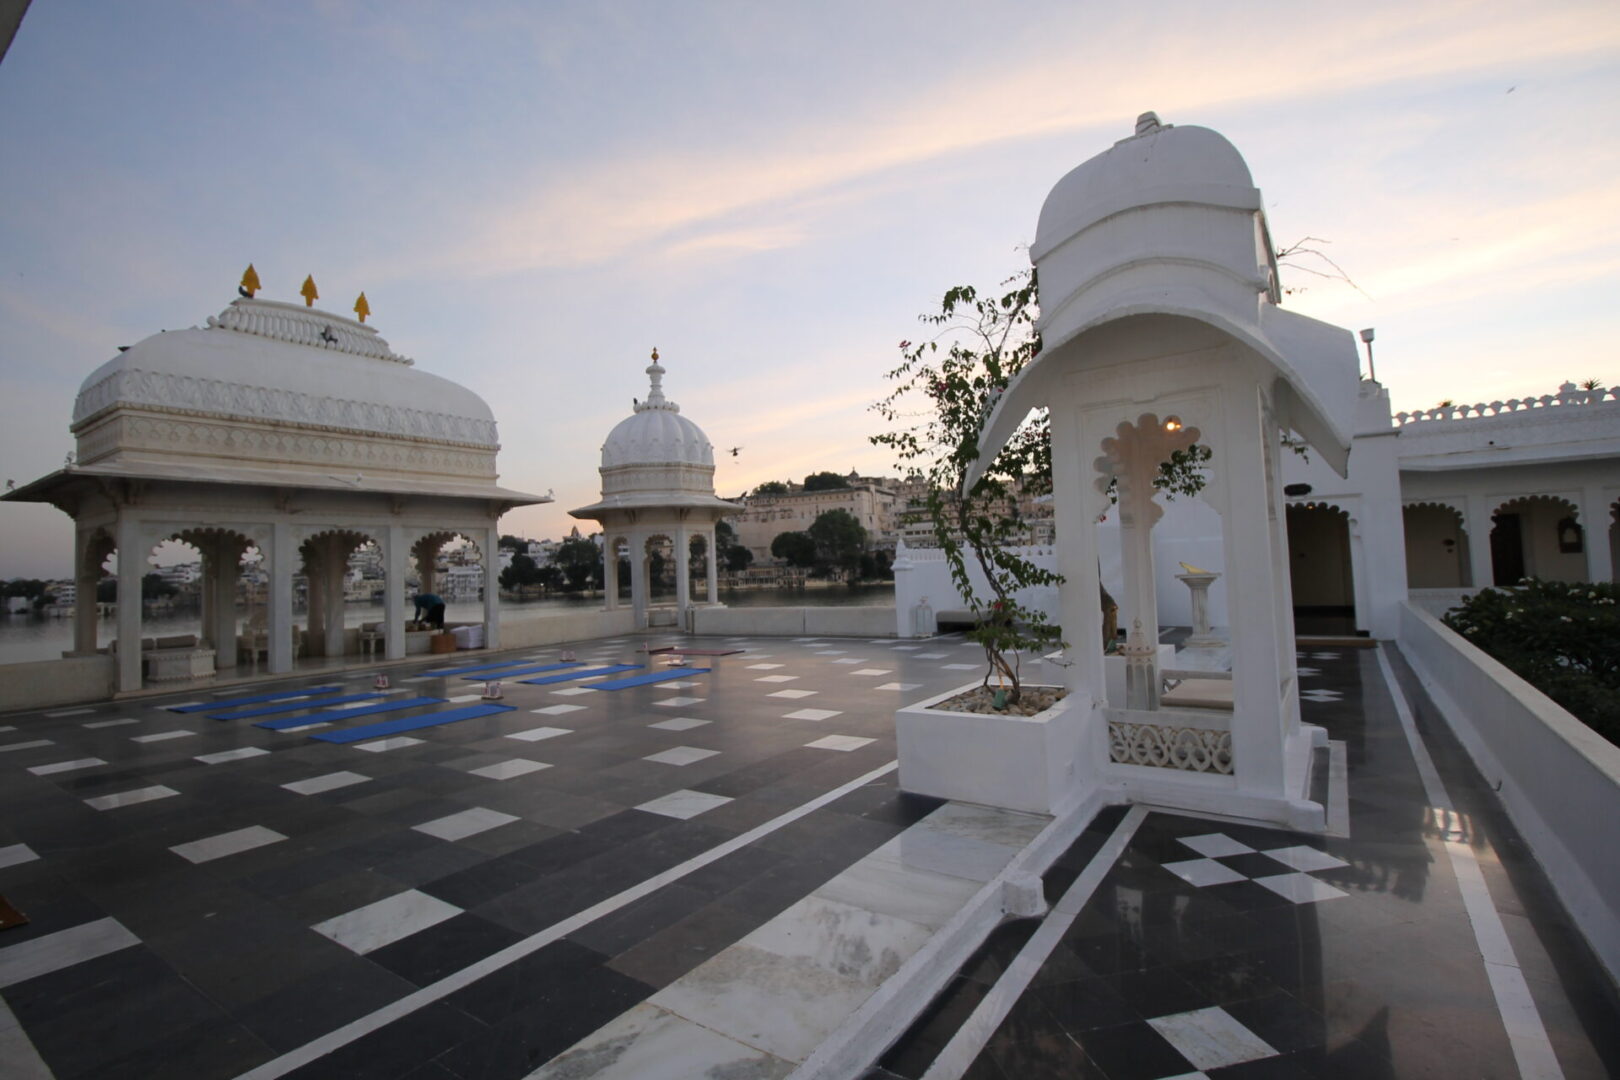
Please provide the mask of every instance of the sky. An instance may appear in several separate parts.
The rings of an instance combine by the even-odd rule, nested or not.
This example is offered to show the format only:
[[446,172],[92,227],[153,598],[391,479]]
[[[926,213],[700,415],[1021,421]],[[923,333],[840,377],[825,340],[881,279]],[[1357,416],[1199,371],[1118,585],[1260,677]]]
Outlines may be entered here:
[[[1620,380],[1620,4],[1597,2],[1200,3],[880,2],[319,2],[35,0],[0,68],[0,473],[23,484],[62,466],[77,387],[122,344],[201,323],[227,306],[249,261],[271,299],[294,302],[306,274],[341,314],[364,289],[375,326],[396,351],[484,396],[499,422],[501,484],[557,498],[503,517],[502,531],[555,539],[577,523],[565,511],[596,500],[600,443],[645,391],[648,352],[660,349],[667,393],[716,445],[719,495],[824,469],[892,475],[892,461],[868,442],[898,343],[953,284],[992,286],[1025,265],[1041,201],[1062,174],[1129,134],[1140,111],[1221,131],[1247,158],[1279,245],[1313,238],[1355,284],[1284,267],[1288,307],[1354,329],[1377,327],[1375,364],[1397,410],[1552,393],[1563,380]],[[69,574],[72,522],[51,506],[0,504],[0,578]]]

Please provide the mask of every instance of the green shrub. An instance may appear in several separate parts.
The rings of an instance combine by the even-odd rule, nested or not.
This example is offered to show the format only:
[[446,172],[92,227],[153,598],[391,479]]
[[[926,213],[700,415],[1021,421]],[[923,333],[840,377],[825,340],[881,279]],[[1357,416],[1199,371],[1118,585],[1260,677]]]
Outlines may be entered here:
[[1620,586],[1613,584],[1578,584],[1525,579],[1514,589],[1485,589],[1443,618],[1447,625],[1533,685],[1606,738],[1620,746]]

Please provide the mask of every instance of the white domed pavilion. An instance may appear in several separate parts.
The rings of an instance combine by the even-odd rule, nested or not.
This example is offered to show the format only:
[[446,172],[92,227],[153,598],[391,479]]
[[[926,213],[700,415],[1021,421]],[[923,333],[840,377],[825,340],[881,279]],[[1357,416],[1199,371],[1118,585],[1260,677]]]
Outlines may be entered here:
[[[663,396],[661,381],[665,372],[654,349],[651,363],[645,370],[651,381],[647,400],[635,402],[633,413],[614,427],[603,444],[601,458],[602,498],[597,503],[569,511],[573,517],[598,521],[604,530],[605,589],[609,611],[618,607],[618,561],[622,553],[629,556],[632,601],[637,629],[668,621],[687,628],[693,603],[690,594],[690,545],[693,537],[703,537],[706,555],[706,601],[717,604],[717,564],[714,525],[743,507],[715,497],[713,446],[700,427],[681,414],[679,405]],[[653,612],[651,592],[651,555],[666,542],[672,545],[676,570],[674,609],[666,620]]]
[[[204,578],[202,637],[213,659],[197,658],[191,676],[238,663],[237,578],[243,553],[256,547],[270,581],[260,637],[271,673],[290,671],[297,648],[329,657],[358,649],[358,636],[344,631],[344,585],[350,553],[371,541],[379,547],[386,584],[382,650],[389,660],[406,655],[405,581],[407,556],[417,562],[421,592],[433,592],[438,551],[452,536],[465,536],[483,553],[486,644],[498,646],[497,519],[510,508],[549,500],[497,486],[495,419],[486,403],[463,386],[417,369],[365,323],[362,297],[360,321],[313,308],[313,282],[306,306],[242,297],[201,327],[156,334],[120,352],[84,380],[72,413],[78,452],[66,467],[5,496],[9,499],[52,503],[74,517],[78,596],[93,597],[103,562],[117,550],[119,596],[139,596],[153,547],[171,538],[186,541],[202,551]],[[142,686],[142,648],[117,648],[117,688],[124,692]],[[74,655],[96,652],[95,603],[78,603]],[[141,642],[141,603],[119,604],[118,641]],[[308,580],[308,633],[293,625],[294,575],[301,569]]]

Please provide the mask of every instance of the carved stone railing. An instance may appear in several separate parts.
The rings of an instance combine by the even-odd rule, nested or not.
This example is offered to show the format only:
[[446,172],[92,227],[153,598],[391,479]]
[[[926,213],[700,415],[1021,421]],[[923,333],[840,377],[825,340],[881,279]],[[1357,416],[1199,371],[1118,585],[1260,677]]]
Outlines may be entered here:
[[1438,406],[1432,409],[1396,413],[1394,419],[1398,427],[1428,421],[1445,421],[1520,414],[1547,408],[1600,404],[1620,401],[1620,387],[1586,390],[1567,383],[1560,388],[1560,393],[1485,403]]
[[1231,730],[1200,726],[1179,726],[1174,723],[1143,722],[1115,719],[1111,717],[1108,724],[1110,760],[1115,763],[1231,776],[1234,769]]

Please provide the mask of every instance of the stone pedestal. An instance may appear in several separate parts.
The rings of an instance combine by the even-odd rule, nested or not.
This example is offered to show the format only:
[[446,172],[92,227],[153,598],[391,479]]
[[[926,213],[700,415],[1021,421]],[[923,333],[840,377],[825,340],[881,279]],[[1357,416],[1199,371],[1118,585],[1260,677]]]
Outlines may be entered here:
[[1194,572],[1175,575],[1189,588],[1192,617],[1192,634],[1183,645],[1189,648],[1214,647],[1225,645],[1225,640],[1212,632],[1208,612],[1208,595],[1210,586],[1222,575],[1210,572]]

